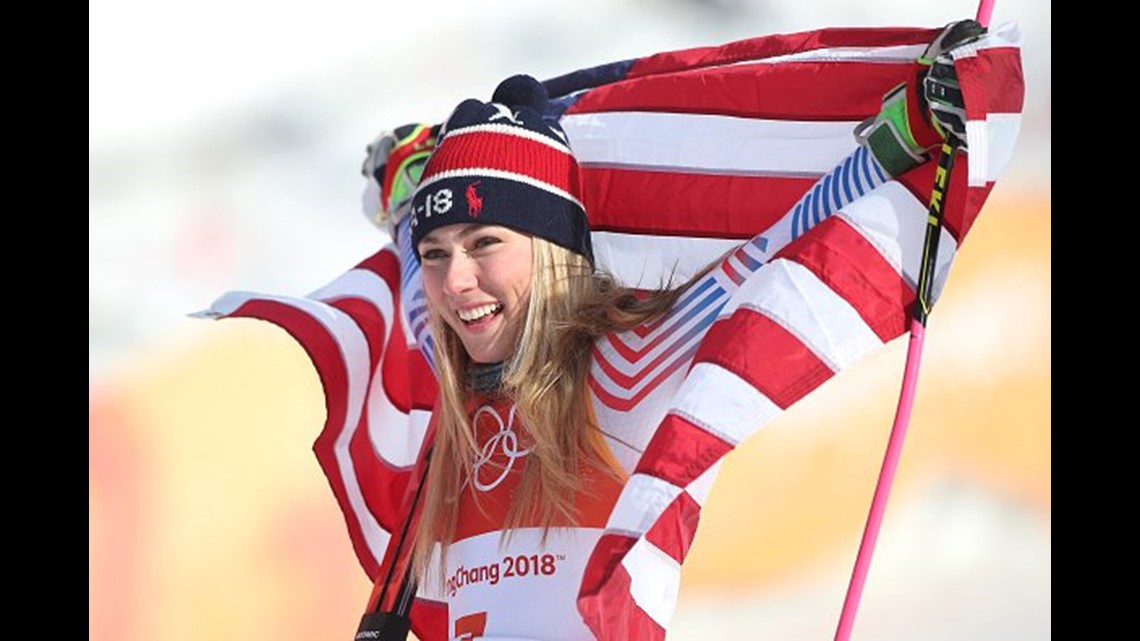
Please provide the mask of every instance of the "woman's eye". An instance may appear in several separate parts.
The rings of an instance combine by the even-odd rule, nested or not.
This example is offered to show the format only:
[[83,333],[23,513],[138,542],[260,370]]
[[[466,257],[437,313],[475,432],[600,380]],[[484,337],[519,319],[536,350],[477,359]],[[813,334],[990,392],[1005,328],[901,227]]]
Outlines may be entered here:
[[473,244],[473,249],[481,249],[501,242],[500,239],[493,236],[484,236],[476,239]]

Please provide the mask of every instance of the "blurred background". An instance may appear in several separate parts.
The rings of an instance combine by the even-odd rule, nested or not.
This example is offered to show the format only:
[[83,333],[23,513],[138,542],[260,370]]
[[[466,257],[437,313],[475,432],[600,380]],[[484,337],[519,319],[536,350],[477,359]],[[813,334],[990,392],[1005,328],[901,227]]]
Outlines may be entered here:
[[[304,296],[376,251],[385,238],[361,213],[363,147],[380,131],[409,121],[441,121],[463,97],[486,99],[499,80],[519,71],[543,78],[595,64],[767,34],[840,26],[937,26],[976,14],[974,2],[799,0],[579,0],[573,3],[437,0],[406,2],[211,0],[180,4],[119,0],[90,2],[89,195],[89,620],[91,641],[175,641],[265,638],[350,640],[371,587],[352,552],[341,515],[310,448],[325,418],[320,384],[302,349],[278,327],[246,318],[217,322],[187,318],[229,289]],[[1043,0],[997,0],[991,25],[1015,21],[1022,32],[1027,97],[1017,152],[963,246],[928,328],[915,409],[852,637],[856,640],[1006,641],[1051,639],[1051,394],[1050,5]],[[828,382],[730,454],[701,516],[669,638],[815,641],[833,638],[897,403],[907,348],[901,338]]]

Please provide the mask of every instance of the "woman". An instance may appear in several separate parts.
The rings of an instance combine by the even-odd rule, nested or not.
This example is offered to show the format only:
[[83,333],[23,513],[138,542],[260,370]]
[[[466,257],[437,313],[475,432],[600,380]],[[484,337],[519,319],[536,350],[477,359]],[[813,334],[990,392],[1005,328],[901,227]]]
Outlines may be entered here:
[[471,99],[460,104],[447,120],[410,206],[411,236],[428,304],[438,372],[439,400],[434,413],[434,439],[415,530],[411,573],[429,594],[442,592],[449,606],[449,630],[463,630],[465,617],[487,637],[589,639],[575,602],[585,565],[630,470],[619,463],[611,444],[644,441],[644,435],[602,431],[595,417],[587,383],[594,343],[600,336],[644,324],[666,315],[689,284],[640,295],[595,269],[588,222],[581,201],[577,164],[560,127],[542,117],[547,97],[542,84],[528,76],[514,76],[501,83],[489,104]]

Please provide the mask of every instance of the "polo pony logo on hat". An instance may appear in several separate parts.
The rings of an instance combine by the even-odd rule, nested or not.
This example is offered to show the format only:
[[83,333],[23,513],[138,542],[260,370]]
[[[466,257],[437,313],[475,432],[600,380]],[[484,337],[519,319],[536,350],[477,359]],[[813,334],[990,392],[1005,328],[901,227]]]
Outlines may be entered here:
[[466,188],[465,195],[468,205],[468,215],[473,218],[477,218],[482,211],[483,203],[483,198],[476,192],[475,187],[483,181],[479,180],[469,184]]

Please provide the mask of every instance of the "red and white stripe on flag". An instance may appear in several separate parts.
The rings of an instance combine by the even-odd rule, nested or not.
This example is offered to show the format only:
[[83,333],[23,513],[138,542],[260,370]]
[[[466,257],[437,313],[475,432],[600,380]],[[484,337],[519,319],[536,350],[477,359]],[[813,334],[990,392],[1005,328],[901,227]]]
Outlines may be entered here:
[[399,318],[399,264],[391,247],[382,249],[320,289],[304,297],[276,296],[237,291],[229,292],[215,301],[205,315],[218,318],[243,317],[268,321],[285,329],[306,351],[319,375],[326,404],[326,421],[312,448],[341,508],[355,553],[368,576],[374,580],[392,532],[401,524],[401,503],[424,433],[435,394],[435,379],[419,352],[408,347]]

